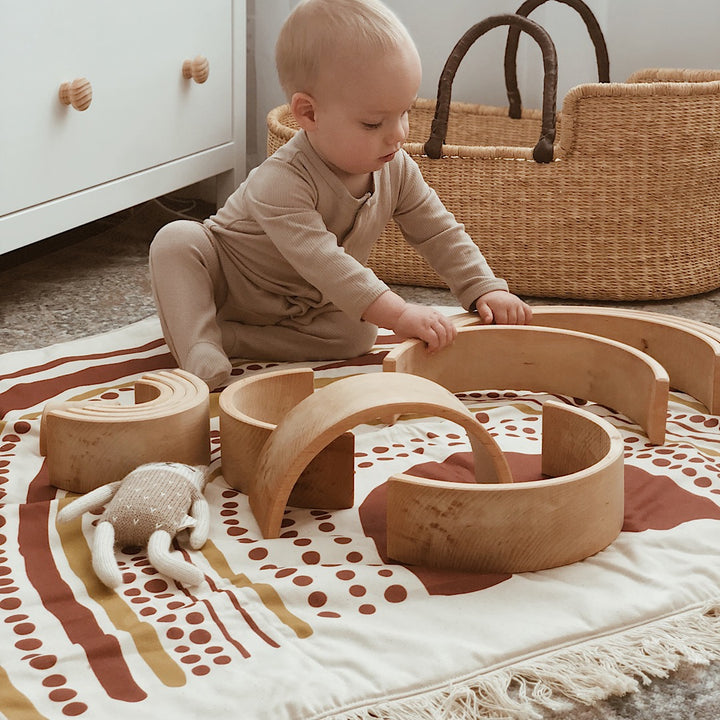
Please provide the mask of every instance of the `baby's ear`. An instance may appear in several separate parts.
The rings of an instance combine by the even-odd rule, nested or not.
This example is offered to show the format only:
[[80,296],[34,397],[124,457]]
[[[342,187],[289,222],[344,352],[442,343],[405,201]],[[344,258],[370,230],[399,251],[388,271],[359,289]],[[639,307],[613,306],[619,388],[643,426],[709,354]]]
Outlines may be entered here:
[[315,101],[309,94],[298,92],[293,94],[290,103],[291,111],[299,127],[305,130],[313,130],[316,124],[315,109]]

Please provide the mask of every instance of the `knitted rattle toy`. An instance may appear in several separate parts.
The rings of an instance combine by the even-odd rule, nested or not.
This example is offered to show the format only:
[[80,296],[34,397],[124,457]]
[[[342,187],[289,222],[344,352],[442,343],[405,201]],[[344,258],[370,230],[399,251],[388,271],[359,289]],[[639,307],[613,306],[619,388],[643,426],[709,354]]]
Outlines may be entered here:
[[192,549],[200,549],[207,539],[209,528],[209,507],[202,493],[209,476],[209,469],[205,466],[192,467],[181,463],[165,462],[141,465],[119,481],[99,487],[74,501],[58,513],[58,522],[69,522],[86,512],[107,505],[97,525],[92,548],[93,568],[101,581],[111,589],[122,584],[122,576],[114,556],[114,546],[147,546],[148,557],[154,568],[187,586],[200,585],[204,574],[193,565],[173,555],[170,551],[171,540],[182,530],[190,529],[189,544]]

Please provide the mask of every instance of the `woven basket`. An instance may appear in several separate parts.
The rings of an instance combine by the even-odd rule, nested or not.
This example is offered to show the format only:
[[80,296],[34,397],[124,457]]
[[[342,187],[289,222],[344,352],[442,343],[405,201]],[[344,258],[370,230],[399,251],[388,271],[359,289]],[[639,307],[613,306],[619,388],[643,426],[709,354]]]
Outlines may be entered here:
[[[466,32],[448,60],[439,85],[438,102],[419,98],[413,109],[406,151],[416,160],[426,180],[473,237],[497,275],[506,278],[513,292],[528,296],[602,300],[653,300],[693,295],[720,287],[720,71],[648,70],[633,74],[626,83],[591,83],[572,88],[565,97],[554,136],[556,72],[553,67],[554,47],[542,28],[519,14],[489,17]],[[506,108],[449,102],[454,71],[472,43],[486,31],[501,24],[531,34],[542,46],[545,71],[543,110],[519,110],[519,97],[509,92],[511,119]],[[380,277],[391,283],[444,287],[442,280],[404,240],[395,223],[391,221],[375,246],[368,262]],[[268,153],[272,153],[298,130],[287,106],[281,106],[268,115]],[[514,58],[506,51],[506,79],[510,90]],[[535,7],[545,0],[531,0],[522,7]]]

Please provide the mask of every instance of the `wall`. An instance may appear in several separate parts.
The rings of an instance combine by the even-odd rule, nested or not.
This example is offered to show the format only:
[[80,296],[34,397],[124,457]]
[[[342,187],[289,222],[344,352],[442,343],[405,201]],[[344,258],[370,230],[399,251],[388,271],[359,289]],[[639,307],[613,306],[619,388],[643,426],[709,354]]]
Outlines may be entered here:
[[[621,82],[634,70],[649,67],[720,68],[720,44],[717,39],[720,22],[720,2],[711,0],[586,0],[598,19],[608,46],[611,80]],[[521,4],[519,0],[385,0],[406,24],[415,40],[423,60],[424,76],[420,91],[421,97],[435,97],[437,81],[447,56],[464,31],[476,22],[492,14],[512,12]],[[273,48],[274,41],[283,19],[295,4],[296,0],[249,0],[250,60],[248,127],[255,127],[255,133],[248,143],[251,167],[264,157],[265,116],[271,108],[285,101],[274,74]],[[573,10],[560,2],[548,2],[535,10],[530,18],[546,27],[557,48],[559,67],[558,104],[571,86],[597,80],[594,51],[582,20]],[[457,75],[453,93],[454,100],[506,106],[502,65],[506,33],[499,27],[481,38],[469,52]],[[542,80],[540,53],[532,40],[522,37],[518,59],[518,76],[524,104],[529,107],[540,107]]]

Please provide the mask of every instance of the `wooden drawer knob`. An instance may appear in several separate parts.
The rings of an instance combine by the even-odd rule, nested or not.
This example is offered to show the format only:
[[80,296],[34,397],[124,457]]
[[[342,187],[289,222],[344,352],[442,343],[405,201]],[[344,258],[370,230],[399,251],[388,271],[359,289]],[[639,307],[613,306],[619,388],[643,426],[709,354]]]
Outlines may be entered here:
[[184,79],[193,79],[196,83],[201,84],[207,80],[209,75],[209,63],[206,57],[199,55],[191,60],[185,60],[182,67],[182,71]]
[[90,82],[85,78],[77,78],[72,81],[63,83],[59,89],[59,98],[62,103],[66,105],[70,105],[78,111],[83,111],[87,109],[91,103],[92,99],[92,87]]

